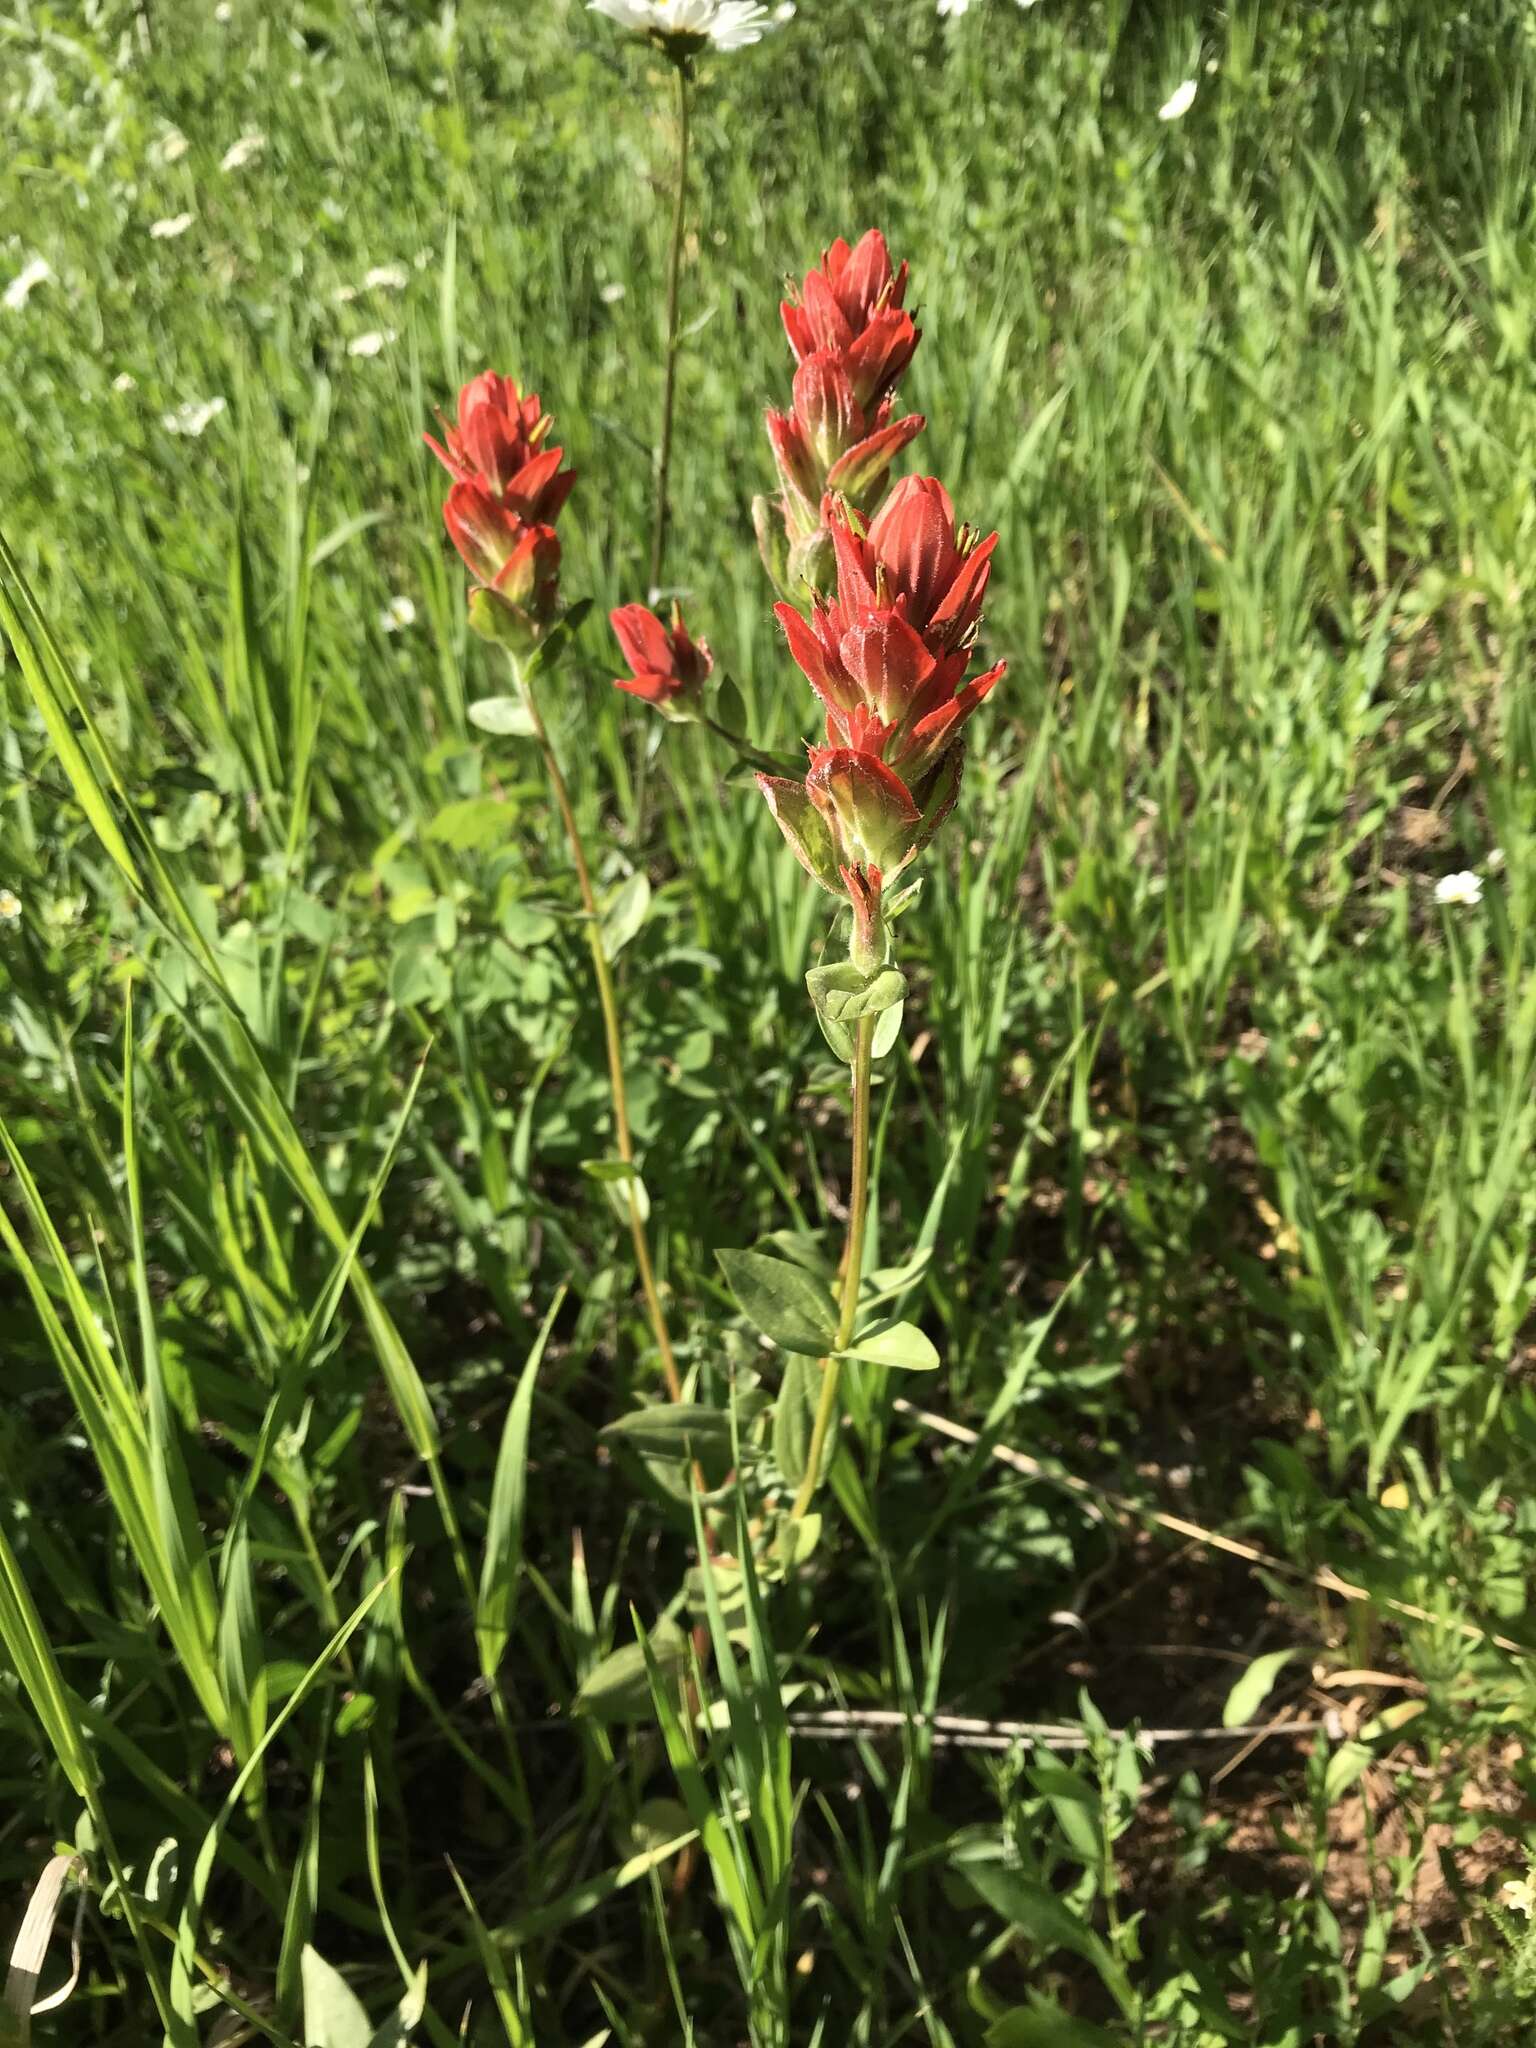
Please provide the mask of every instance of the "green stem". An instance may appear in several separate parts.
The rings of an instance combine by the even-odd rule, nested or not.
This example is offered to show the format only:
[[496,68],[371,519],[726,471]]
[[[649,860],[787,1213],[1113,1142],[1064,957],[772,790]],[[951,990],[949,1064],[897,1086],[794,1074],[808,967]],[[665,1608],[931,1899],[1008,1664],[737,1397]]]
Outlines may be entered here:
[[[870,1095],[875,1017],[866,1015],[859,1020],[853,1062],[852,1183],[839,1319],[834,1350],[841,1354],[853,1340],[864,1254],[869,1188]],[[805,1472],[791,1512],[792,1521],[805,1516],[816,1493],[827,1440],[835,1418],[841,1359],[833,1355],[821,1361],[823,1377]]]
[[[617,1154],[626,1165],[635,1164],[623,1064],[619,1013],[611,966],[605,950],[596,898],[584,846],[569,792],[530,682],[514,657],[511,666],[521,700],[527,710],[565,830],[580,891],[603,1019]],[[682,1400],[681,1380],[665,1320],[653,1268],[636,1177],[632,1175],[624,1181],[635,1258],[644,1301],[671,1400]]]
[[753,747],[742,735],[734,733],[718,721],[706,714],[700,714],[697,721],[717,737],[727,743],[746,763],[769,774],[783,775],[789,765]]
[[677,183],[667,285],[666,336],[663,406],[656,472],[649,583],[652,596],[661,586],[670,518],[669,485],[673,435],[682,257],[684,249],[689,142],[689,83],[684,63],[675,66],[678,143]]

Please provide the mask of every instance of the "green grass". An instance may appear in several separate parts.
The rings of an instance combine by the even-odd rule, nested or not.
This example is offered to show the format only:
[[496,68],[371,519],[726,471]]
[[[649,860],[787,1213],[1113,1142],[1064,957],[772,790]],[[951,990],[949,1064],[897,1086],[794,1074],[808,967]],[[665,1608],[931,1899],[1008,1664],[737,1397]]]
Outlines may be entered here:
[[[700,69],[670,570],[769,749],[809,731],[809,694],[780,647],[748,510],[771,476],[760,411],[788,390],[779,291],[833,235],[878,223],[912,267],[924,338],[906,388],[930,425],[913,454],[1000,543],[985,645],[1011,672],[976,722],[964,791],[902,930],[906,1027],[875,1085],[877,1267],[934,1248],[905,1311],[940,1347],[938,1376],[859,1371],[814,1553],[720,1601],[678,1473],[601,1432],[661,1391],[623,1228],[583,1164],[611,1152],[602,1048],[573,884],[533,750],[468,723],[503,674],[469,633],[422,427],[487,362],[539,388],[582,479],[563,519],[566,594],[596,600],[545,702],[608,893],[643,872],[651,903],[619,961],[634,1111],[664,1288],[692,1399],[733,1416],[743,1480],[712,1511],[737,1556],[778,1485],[763,1410],[782,1369],[736,1319],[715,1254],[789,1227],[838,1243],[848,1097],[804,994],[828,924],[756,795],[698,732],[666,728],[612,690],[606,607],[643,595],[673,146],[663,66],[570,0],[236,0],[227,26],[200,4],[0,6],[0,287],[40,255],[54,275],[1,319],[0,880],[23,906],[0,930],[0,1875],[9,1925],[60,1843],[79,1846],[89,1893],[79,1987],[33,2039],[363,2045],[373,2024],[438,2044],[1086,2044],[1515,2043],[1528,2035],[1536,1952],[1499,1890],[1528,1867],[1532,1682],[1526,1611],[1535,1499],[1536,379],[1536,39],[1507,0],[1347,6],[980,0],[955,24],[921,0],[811,0],[763,46]],[[1288,1570],[1247,1566],[984,1455],[992,1445],[1257,1546]],[[1211,1728],[1255,1659],[1289,1649],[1233,1717],[1325,1723],[1310,1737],[1136,1745],[1127,1727]],[[955,1747],[931,1714],[1062,1726],[1047,1749]],[[817,1740],[793,1716],[842,1708],[905,1712],[906,1726]],[[968,1449],[893,1405],[903,1394],[983,1438]],[[1479,906],[1437,906],[1437,878],[1479,871]],[[219,397],[202,435],[168,433],[165,415]],[[1186,76],[1201,89],[1181,122],[1155,112]],[[39,1988],[67,1974],[62,1921]]]

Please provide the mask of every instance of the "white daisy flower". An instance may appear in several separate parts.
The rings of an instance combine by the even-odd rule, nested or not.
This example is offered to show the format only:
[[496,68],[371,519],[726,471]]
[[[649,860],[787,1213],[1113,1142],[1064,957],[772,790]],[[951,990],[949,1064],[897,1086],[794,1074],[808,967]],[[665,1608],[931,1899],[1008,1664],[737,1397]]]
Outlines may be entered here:
[[1488,852],[1486,865],[1489,873],[1496,874],[1504,869],[1506,862],[1506,855],[1503,847],[1494,847]]
[[0,888],[0,923],[9,924],[19,921],[22,913],[21,899],[10,888]]
[[241,169],[261,154],[266,146],[266,138],[262,133],[252,132],[238,138],[228,149],[221,160],[220,167],[221,171],[228,173]]
[[780,0],[780,4],[775,7],[773,13],[773,19],[776,25],[783,25],[794,19],[797,11],[795,0]]
[[408,595],[396,594],[389,601],[379,615],[379,623],[383,633],[392,634],[404,631],[414,624],[417,616],[416,607]]
[[1193,105],[1197,91],[1196,81],[1188,79],[1182,82],[1158,110],[1158,117],[1161,121],[1169,122],[1182,118]]
[[113,379],[112,389],[119,394],[125,394],[132,391],[136,388],[137,381],[132,374],[125,371]]
[[365,289],[373,289],[399,291],[404,289],[409,281],[409,272],[404,264],[390,263],[372,267],[365,275],[363,282]]
[[348,354],[353,357],[370,358],[378,356],[384,348],[397,338],[394,330],[368,331],[354,338],[348,345]]
[[1435,885],[1434,897],[1437,904],[1464,907],[1475,906],[1481,902],[1483,891],[1482,879],[1473,871],[1459,871],[1442,877]]
[[167,433],[194,438],[201,436],[212,421],[226,410],[226,401],[221,395],[204,401],[190,400],[162,416],[161,425]]
[[159,162],[164,165],[171,165],[181,160],[188,152],[190,145],[187,137],[177,129],[171,129],[159,142],[154,152]]
[[612,281],[601,285],[598,296],[604,305],[615,305],[625,298],[627,289],[623,282]]
[[775,23],[761,0],[588,0],[589,9],[607,16],[623,28],[666,42],[676,38],[685,49],[711,46],[720,51],[732,51],[756,43]]
[[336,288],[331,295],[333,304],[342,305],[349,304],[356,300],[359,295],[357,288],[350,285],[343,285]]
[[937,11],[939,16],[958,18],[967,12],[971,0],[937,0]]
[[32,292],[40,285],[55,277],[51,267],[42,257],[31,258],[8,286],[0,300],[6,311],[17,311],[24,307]]
[[164,218],[151,224],[149,232],[151,238],[162,241],[177,238],[183,234],[192,226],[195,216],[190,212],[184,212],[176,216]]
[[233,7],[230,0],[219,0],[219,4],[215,7],[213,17],[216,22],[221,25],[228,25],[233,17]]

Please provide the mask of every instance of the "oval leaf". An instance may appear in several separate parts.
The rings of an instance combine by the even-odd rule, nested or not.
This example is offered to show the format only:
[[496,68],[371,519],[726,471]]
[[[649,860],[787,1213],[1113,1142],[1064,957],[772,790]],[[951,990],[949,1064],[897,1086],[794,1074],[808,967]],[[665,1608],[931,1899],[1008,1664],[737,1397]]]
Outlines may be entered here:
[[783,1349],[818,1357],[828,1354],[836,1335],[836,1316],[829,1291],[802,1268],[754,1251],[726,1251],[718,1255],[733,1294],[746,1318]]
[[815,1365],[808,1359],[795,1353],[787,1360],[774,1410],[772,1440],[774,1460],[787,1485],[797,1488],[805,1476],[817,1397],[817,1378]]
[[1261,1655],[1247,1669],[1232,1688],[1224,1706],[1222,1719],[1224,1728],[1231,1728],[1251,1722],[1255,1713],[1272,1690],[1280,1672],[1295,1653],[1291,1648]]
[[500,737],[530,738],[536,736],[532,717],[518,698],[504,695],[480,700],[467,708],[470,722],[486,733]]
[[368,2048],[374,2032],[360,2001],[340,1973],[311,1946],[305,1945],[301,1959],[305,2048]]
[[[578,1692],[571,1711],[600,1721],[619,1722],[650,1719],[653,1709],[644,1651],[638,1642],[613,1651],[588,1674]],[[687,1663],[687,1642],[681,1630],[671,1621],[662,1621],[648,1639],[653,1659],[669,1681],[681,1678]]]
[[840,1356],[902,1370],[924,1371],[936,1369],[940,1363],[940,1355],[930,1339],[913,1323],[897,1322],[856,1337],[853,1344]]
[[644,872],[638,871],[629,877],[612,900],[603,916],[602,935],[604,950],[609,961],[613,961],[642,928],[649,912],[652,894],[650,882]]
[[648,1458],[687,1459],[702,1447],[730,1444],[730,1418],[725,1412],[701,1404],[669,1403],[632,1412],[605,1426],[599,1433],[604,1439],[619,1438]]

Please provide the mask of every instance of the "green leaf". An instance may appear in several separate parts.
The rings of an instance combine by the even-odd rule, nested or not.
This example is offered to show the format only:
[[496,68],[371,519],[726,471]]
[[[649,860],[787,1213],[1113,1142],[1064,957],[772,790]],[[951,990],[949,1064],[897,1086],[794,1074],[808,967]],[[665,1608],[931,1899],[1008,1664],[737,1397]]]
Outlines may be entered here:
[[1280,1672],[1296,1653],[1292,1648],[1261,1655],[1249,1666],[1230,1691],[1223,1710],[1222,1726],[1232,1728],[1251,1722],[1257,1710],[1270,1693]]
[[639,1172],[633,1162],[614,1158],[583,1161],[581,1170],[593,1180],[603,1183],[621,1184],[639,1179]]
[[687,1810],[679,1800],[665,1797],[658,1797],[642,1802],[625,1832],[628,1839],[622,1845],[630,1855],[659,1851],[667,1854],[676,1853],[681,1838],[686,1838],[691,1832]]
[[400,2048],[421,2021],[426,2007],[427,1983],[427,1965],[423,1962],[418,1968],[409,1987],[395,2010],[374,2033],[368,2048]]
[[470,722],[486,733],[499,737],[531,738],[535,736],[536,729],[528,710],[516,696],[501,695],[480,700],[467,708]]
[[1073,1771],[1059,1764],[1044,1764],[1030,1768],[1028,1776],[1036,1791],[1049,1800],[1058,1825],[1072,1852],[1087,1868],[1096,1868],[1102,1859],[1104,1848],[1101,1832],[1101,1807],[1098,1792]]
[[810,1233],[781,1229],[771,1232],[760,1240],[757,1248],[771,1247],[774,1254],[781,1252],[790,1261],[823,1280],[829,1288],[836,1284],[837,1268],[826,1256],[819,1238]]
[[941,1362],[939,1354],[930,1339],[914,1324],[897,1322],[856,1337],[842,1357],[903,1370],[924,1371],[937,1369]]
[[796,1519],[786,1512],[779,1515],[772,1543],[772,1557],[786,1579],[813,1555],[820,1542],[824,1520],[819,1513],[811,1512]]
[[563,1284],[557,1291],[527,1357],[507,1413],[494,1478],[482,1554],[482,1564],[476,1604],[476,1633],[484,1677],[493,1680],[506,1648],[523,1561],[523,1531],[527,1484],[528,1446],[536,1378],[555,1322],[567,1293]]
[[605,910],[602,921],[602,942],[607,959],[612,962],[641,930],[649,913],[652,896],[650,881],[643,871],[636,871],[622,885]]
[[722,1411],[702,1404],[666,1403],[628,1413],[600,1430],[601,1438],[622,1440],[647,1458],[689,1459],[708,1446],[729,1446],[731,1440],[730,1417]]
[[370,2048],[374,2032],[361,2003],[341,1974],[308,1944],[302,1952],[302,1972],[305,2048]]
[[[580,1685],[571,1712],[605,1722],[625,1722],[650,1719],[652,1703],[644,1644],[636,1643],[620,1647],[599,1662]],[[650,1634],[649,1645],[654,1666],[671,1682],[679,1681],[686,1668],[688,1655],[687,1639],[674,1621],[662,1620]]]
[[904,1014],[904,1003],[898,1002],[887,1009],[879,1016],[871,1042],[871,1054],[874,1059],[883,1058],[892,1050],[900,1035]]
[[931,1246],[919,1246],[903,1264],[897,1266],[881,1268],[863,1276],[860,1289],[859,1309],[861,1318],[886,1302],[899,1299],[916,1287],[926,1273],[932,1258]]
[[1021,2008],[1006,2014],[992,2025],[985,2036],[986,2048],[1114,2048],[1114,2037],[1098,2026],[1073,2018],[1056,2004],[1038,1996],[1030,2008]]
[[631,1219],[631,1197],[643,1223],[649,1219],[650,1207],[648,1192],[638,1169],[632,1162],[612,1159],[582,1162],[582,1171],[601,1185],[610,1207],[621,1223],[628,1224]]
[[782,1348],[814,1357],[828,1355],[836,1335],[836,1315],[829,1290],[799,1266],[757,1252],[734,1250],[718,1254],[733,1294],[747,1319]]
[[515,815],[512,807],[503,799],[488,794],[449,803],[439,810],[426,829],[426,838],[456,851],[473,851],[505,841],[511,836]]
[[716,692],[714,711],[716,722],[735,735],[744,736],[747,728],[747,715],[741,692],[734,678],[728,673],[722,676]]
[[1067,1949],[1091,1964],[1124,2011],[1130,2012],[1134,2000],[1127,1973],[1099,1935],[1072,1911],[1068,1903],[1043,1883],[999,1861],[967,1856],[954,1859],[953,1865],[992,1910],[1028,1936],[1043,1950]]
[[402,1008],[441,1004],[448,1001],[453,990],[448,966],[431,946],[412,944],[401,947],[393,956],[389,970],[389,992],[392,1000]]
[[772,1440],[774,1460],[786,1482],[797,1488],[805,1476],[818,1396],[819,1376],[815,1365],[809,1358],[792,1353],[787,1360],[774,1410]]
[[[866,975],[849,960],[810,970],[805,979],[826,1042],[839,1059],[850,1062],[855,1052],[854,1026],[864,1015],[875,1015],[882,1020],[875,1033],[875,1050],[888,1051],[900,1029],[900,1010],[907,988],[905,977],[895,968],[887,967]],[[894,1026],[887,1021],[890,1012],[897,1012]]]
[[1330,1806],[1345,1795],[1358,1780],[1374,1760],[1374,1752],[1365,1744],[1354,1741],[1346,1741],[1329,1757],[1325,1772],[1324,1787],[1325,1803]]

